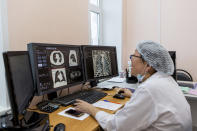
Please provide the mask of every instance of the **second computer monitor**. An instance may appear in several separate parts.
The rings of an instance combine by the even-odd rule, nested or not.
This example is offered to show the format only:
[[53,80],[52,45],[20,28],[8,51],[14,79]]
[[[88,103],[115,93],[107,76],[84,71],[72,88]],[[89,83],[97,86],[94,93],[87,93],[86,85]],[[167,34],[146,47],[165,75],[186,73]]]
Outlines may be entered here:
[[82,46],[84,62],[85,72],[86,80],[88,81],[92,81],[106,78],[115,77],[113,76],[118,76],[118,69],[117,60],[116,47],[112,46],[92,46],[88,45],[86,46]]
[[26,51],[13,51],[11,52],[4,52],[3,54],[5,66],[6,76],[8,88],[9,98],[10,98],[11,108],[13,116],[13,119],[14,125],[18,125],[21,118],[19,115],[24,114],[25,114],[26,110],[34,95],[34,91],[32,75],[31,68],[29,60],[28,52]]
[[51,93],[64,88],[79,84],[84,82],[85,80],[83,69],[82,58],[81,50],[81,46],[68,45],[58,44],[53,44],[33,43],[29,43],[28,46],[32,68],[33,75],[34,79],[34,82],[37,88],[37,94],[39,95]]

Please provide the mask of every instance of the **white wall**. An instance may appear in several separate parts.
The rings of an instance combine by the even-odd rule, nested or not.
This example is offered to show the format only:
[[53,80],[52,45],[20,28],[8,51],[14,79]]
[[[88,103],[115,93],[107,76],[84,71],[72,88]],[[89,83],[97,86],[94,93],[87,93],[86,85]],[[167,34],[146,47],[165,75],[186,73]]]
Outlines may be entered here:
[[102,3],[102,9],[103,15],[102,20],[103,26],[102,43],[105,45],[116,46],[117,52],[118,64],[119,72],[122,68],[122,48],[122,0],[103,0]]
[[1,2],[0,0],[0,66],[1,64],[0,73],[1,74],[0,81],[0,98],[1,96],[0,101],[0,114],[10,108],[10,105],[8,97],[7,88],[5,78],[5,74],[3,58],[2,53],[4,51],[7,49],[8,49],[8,34],[7,30],[8,32],[7,25],[7,11],[6,0],[2,0]]

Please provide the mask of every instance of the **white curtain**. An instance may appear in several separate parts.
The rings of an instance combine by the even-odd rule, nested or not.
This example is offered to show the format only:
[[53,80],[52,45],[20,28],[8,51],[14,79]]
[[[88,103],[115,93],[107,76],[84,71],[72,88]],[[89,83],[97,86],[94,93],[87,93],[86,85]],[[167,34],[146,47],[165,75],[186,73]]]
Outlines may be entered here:
[[4,66],[3,57],[2,55],[3,51],[7,50],[8,48],[8,32],[7,19],[8,21],[7,16],[7,7],[6,0],[0,0],[0,112],[1,110],[0,114],[2,114],[2,112],[4,112],[10,109],[10,105],[8,96],[7,87],[5,79],[5,70]]

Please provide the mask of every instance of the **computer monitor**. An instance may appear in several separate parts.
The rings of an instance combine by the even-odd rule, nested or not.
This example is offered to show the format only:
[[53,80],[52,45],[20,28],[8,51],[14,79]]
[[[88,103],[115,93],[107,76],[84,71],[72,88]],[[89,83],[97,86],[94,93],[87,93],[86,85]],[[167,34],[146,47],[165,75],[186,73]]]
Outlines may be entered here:
[[174,65],[174,72],[172,76],[175,80],[177,80],[176,75],[176,51],[169,51],[169,53],[173,61]]
[[89,81],[99,81],[97,80],[102,79],[118,76],[118,71],[117,58],[116,47],[112,46],[98,46],[84,45],[82,47],[84,62],[85,72],[86,80]]
[[81,50],[81,46],[73,45],[54,44],[36,43],[32,43],[28,44],[28,49],[32,68],[34,83],[36,87],[36,94],[39,95],[54,93],[58,90],[59,90],[72,86],[86,82],[85,81],[85,80],[83,68],[82,55]]
[[32,74],[29,59],[28,52],[26,51],[13,51],[11,52],[4,52],[3,55],[5,67],[6,75],[8,90],[9,97],[11,105],[11,108],[13,116],[13,123],[14,125],[18,125],[19,123],[19,115],[25,114],[26,110],[34,95],[34,90]]

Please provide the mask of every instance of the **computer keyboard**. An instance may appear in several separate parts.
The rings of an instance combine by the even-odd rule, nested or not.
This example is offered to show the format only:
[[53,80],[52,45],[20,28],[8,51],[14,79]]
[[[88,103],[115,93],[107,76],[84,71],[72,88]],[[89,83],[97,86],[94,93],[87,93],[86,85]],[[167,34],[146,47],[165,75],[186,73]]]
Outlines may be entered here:
[[77,99],[83,100],[91,104],[99,100],[107,95],[107,93],[102,92],[94,90],[85,90],[83,91],[77,92],[72,94],[66,95],[66,96],[54,99],[53,102],[61,104],[63,106],[67,106],[72,104],[75,103],[76,98]]
[[53,112],[59,108],[59,105],[52,103],[48,101],[43,101],[39,103],[38,102],[37,106],[39,110],[45,112],[49,113]]

